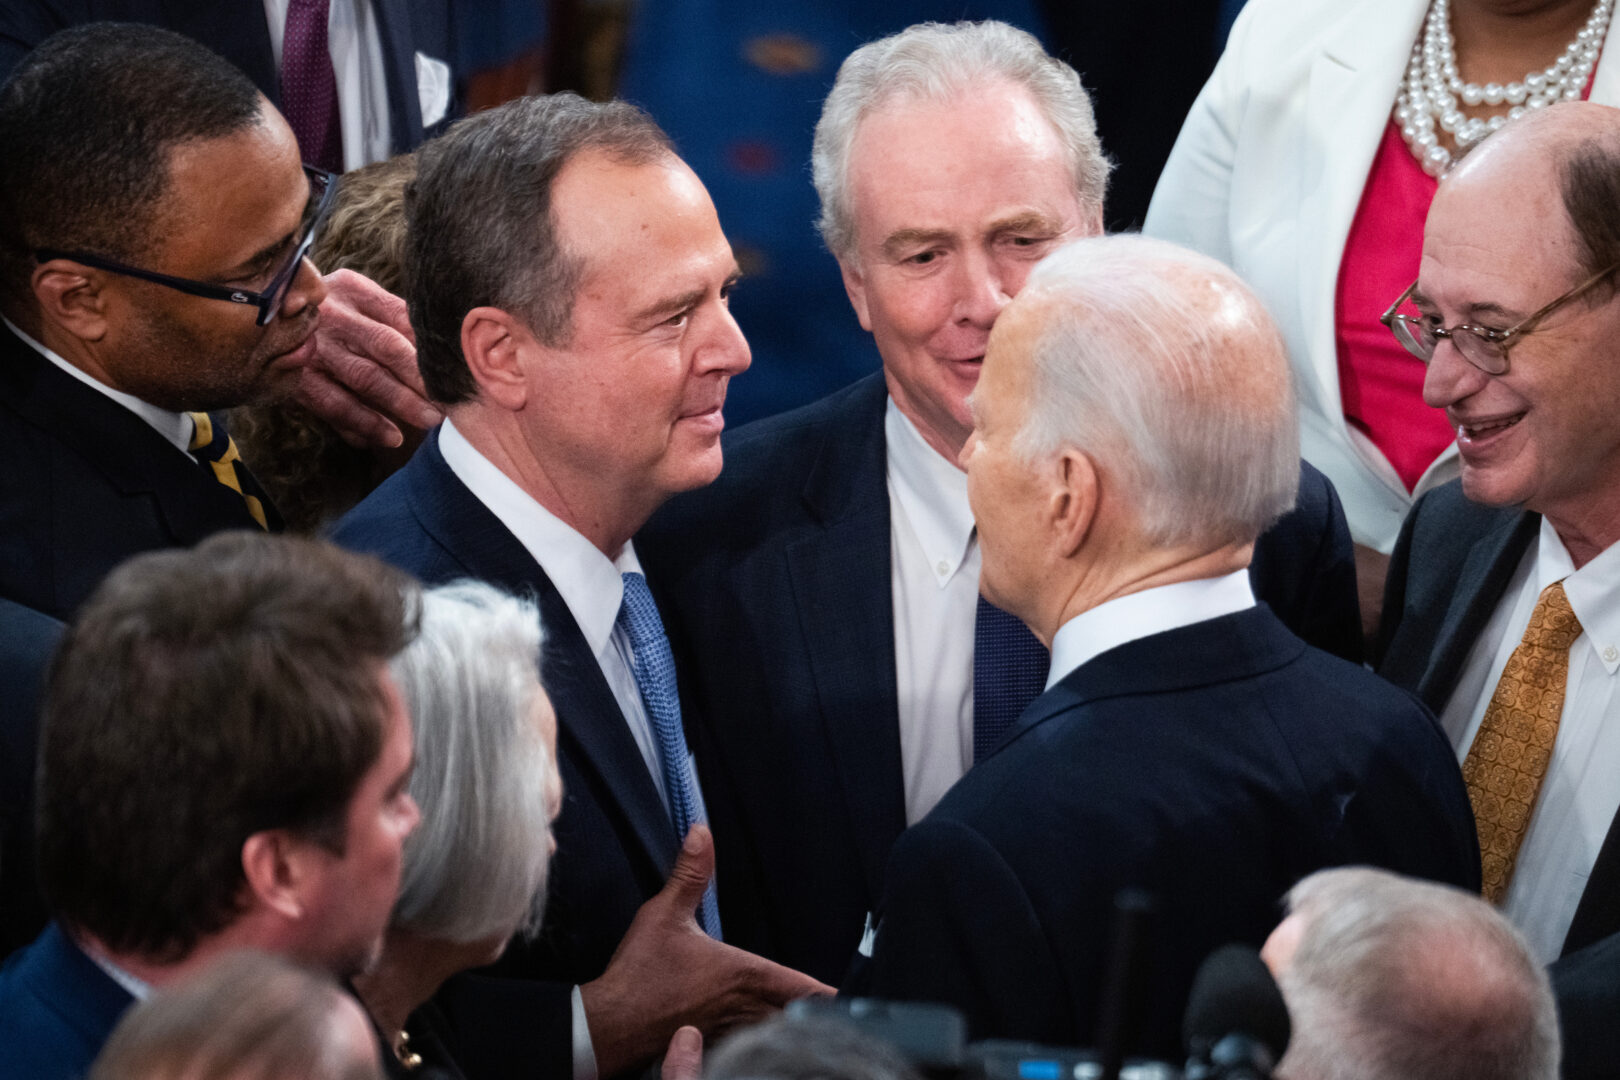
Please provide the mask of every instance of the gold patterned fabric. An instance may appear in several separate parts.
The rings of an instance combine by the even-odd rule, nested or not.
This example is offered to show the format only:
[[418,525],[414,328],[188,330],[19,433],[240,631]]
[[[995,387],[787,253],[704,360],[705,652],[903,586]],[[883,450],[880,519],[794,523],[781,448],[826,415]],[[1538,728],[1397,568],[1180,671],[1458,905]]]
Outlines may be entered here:
[[188,413],[196,426],[189,446],[190,452],[207,467],[218,482],[236,492],[244,501],[249,513],[263,530],[269,527],[262,500],[252,492],[244,488],[245,467],[235,442],[224,429],[222,417],[218,418],[201,411]]
[[1522,638],[1508,660],[1462,767],[1478,828],[1485,899],[1500,904],[1512,876],[1517,855],[1551,758],[1565,698],[1570,646],[1583,631],[1558,581],[1541,592]]

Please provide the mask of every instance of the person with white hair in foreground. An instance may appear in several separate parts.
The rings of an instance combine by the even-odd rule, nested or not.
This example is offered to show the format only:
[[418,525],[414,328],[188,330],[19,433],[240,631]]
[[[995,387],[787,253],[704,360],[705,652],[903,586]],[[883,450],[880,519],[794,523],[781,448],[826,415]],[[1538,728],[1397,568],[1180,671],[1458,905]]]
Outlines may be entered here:
[[1288,914],[1261,951],[1281,988],[1292,1020],[1292,1038],[1274,1073],[1278,1080],[1555,1080],[1560,1074],[1560,1042],[1554,999],[1545,970],[1534,960],[1524,939],[1498,910],[1475,895],[1363,867],[1324,870],[1304,879],[1288,893]]
[[972,1038],[1005,1037],[1067,1046],[1094,1044],[1116,894],[1127,887],[1149,890],[1159,905],[1138,1040],[1125,1050],[1166,1059],[1180,1052],[1179,1026],[1197,964],[1216,946],[1235,941],[1258,946],[1273,925],[1276,901],[1297,878],[1328,865],[1366,862],[1475,889],[1480,871],[1466,794],[1451,750],[1422,704],[1357,666],[1305,644],[1254,598],[1247,572],[1256,537],[1292,504],[1299,479],[1294,404],[1281,338],[1252,292],[1225,266],[1160,241],[1121,235],[1078,240],[1045,258],[996,322],[971,407],[974,426],[962,454],[983,560],[981,588],[987,599],[1019,617],[1053,653],[1046,689],[999,742],[893,850],[869,961],[846,989],[886,998],[943,1001],[965,1011]]

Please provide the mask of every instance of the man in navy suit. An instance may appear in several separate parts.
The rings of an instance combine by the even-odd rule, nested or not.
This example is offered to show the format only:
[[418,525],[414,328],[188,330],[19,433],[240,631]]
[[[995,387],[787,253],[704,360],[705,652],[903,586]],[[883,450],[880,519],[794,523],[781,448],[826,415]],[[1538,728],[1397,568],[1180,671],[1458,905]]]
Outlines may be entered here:
[[[1436,712],[1470,781],[1484,855],[1487,890],[1553,971],[1564,1027],[1567,1077],[1613,1076],[1617,1038],[1613,1021],[1620,984],[1620,812],[1620,698],[1613,693],[1620,649],[1620,427],[1611,404],[1620,393],[1620,372],[1611,358],[1620,323],[1615,276],[1620,260],[1620,110],[1588,103],[1569,103],[1514,123],[1450,173],[1426,220],[1422,266],[1408,306],[1392,310],[1392,328],[1410,351],[1428,360],[1424,400],[1444,410],[1456,430],[1462,476],[1414,505],[1392,556],[1377,665],[1379,673],[1419,694]],[[1536,702],[1534,742],[1517,754],[1512,730],[1522,722],[1499,703]],[[1566,629],[1560,641],[1539,640],[1551,611]]]
[[375,962],[398,889],[404,840],[419,818],[407,786],[412,758],[411,725],[386,664],[414,635],[409,581],[379,562],[314,542],[242,532],[212,538],[190,551],[149,552],[123,565],[104,582],[67,633],[48,686],[42,735],[38,846],[40,877],[54,922],[0,972],[0,1079],[67,1080],[83,1077],[122,1012],[136,999],[192,975],[227,952],[245,948],[271,952],[346,979]]
[[[847,59],[821,113],[814,159],[824,238],[839,260],[849,297],[883,357],[883,371],[807,408],[745,428],[726,444],[727,468],[715,486],[675,500],[648,528],[645,559],[675,640],[717,836],[721,903],[734,941],[826,980],[837,980],[879,894],[889,847],[973,764],[977,728],[994,729],[1017,715],[1017,703],[981,710],[998,667],[978,643],[1010,618],[978,606],[979,551],[958,458],[970,426],[966,408],[991,326],[1037,260],[1065,238],[1099,233],[1107,169],[1080,78],[1028,35],[1000,23],[921,26],[860,48]],[[1252,570],[1258,593],[1293,630],[1331,651],[1360,655],[1352,548],[1335,495],[1320,474],[1304,466],[1298,507],[1261,540]],[[1046,662],[1039,644],[1023,635],[1024,702],[1038,691]],[[938,85],[926,92],[909,80],[928,71]]]
[[[325,176],[303,169],[288,125],[240,73],[203,47],[179,35],[149,27],[97,24],[63,31],[32,52],[0,92],[0,191],[5,241],[0,281],[0,449],[10,461],[29,463],[0,475],[0,595],[65,619],[114,565],[135,552],[192,543],[223,528],[278,529],[279,517],[238,460],[219,409],[292,393],[323,356],[345,351],[354,312],[327,304],[327,284],[302,254],[332,189]],[[332,278],[374,292],[378,288],[346,270]],[[385,326],[371,328],[392,335],[410,356],[409,341]]]
[[33,938],[45,921],[34,870],[33,847],[34,764],[37,747],[39,702],[49,661],[63,628],[57,620],[0,597],[0,958]]
[[[711,895],[695,913],[671,903],[695,873],[703,896],[711,857],[702,799],[681,730],[673,664],[631,537],[669,494],[710,483],[721,469],[722,410],[728,379],[748,367],[749,350],[727,307],[737,265],[705,189],[649,118],[634,107],[558,96],[523,99],[470,118],[420,151],[419,175],[407,197],[407,290],[426,386],[448,417],[407,465],[338,524],[339,542],[376,553],[431,583],[469,576],[536,596],[547,633],[542,676],[557,713],[565,801],[558,819],[545,932],[534,946],[515,945],[501,963],[507,977],[453,979],[440,1001],[481,1063],[461,1062],[471,1073],[532,1071],[536,1064],[579,1077],[618,1074],[655,1058],[682,1023],[713,1033],[822,986],[726,944]],[[526,1024],[492,1023],[491,1001],[511,1006],[527,993],[533,1001]]]
[[1138,1030],[1126,1048],[1163,1058],[1180,1050],[1180,1021],[1195,970],[1208,952],[1230,941],[1261,945],[1275,920],[1277,902],[1297,879],[1324,866],[1359,862],[1474,889],[1480,879],[1471,817],[1455,761],[1431,714],[1412,696],[1298,639],[1254,595],[1246,568],[1257,536],[1294,502],[1299,439],[1286,361],[1278,334],[1255,296],[1227,269],[1205,257],[1136,235],[1078,240],[1043,261],[997,323],[971,405],[974,427],[962,457],[983,551],[981,586],[989,599],[1020,617],[1053,652],[1045,691],[993,748],[893,850],[870,956],[851,987],[870,996],[945,1001],[965,1011],[972,1035],[1071,1045],[1095,1043],[1115,896],[1123,889],[1145,889],[1157,903]]

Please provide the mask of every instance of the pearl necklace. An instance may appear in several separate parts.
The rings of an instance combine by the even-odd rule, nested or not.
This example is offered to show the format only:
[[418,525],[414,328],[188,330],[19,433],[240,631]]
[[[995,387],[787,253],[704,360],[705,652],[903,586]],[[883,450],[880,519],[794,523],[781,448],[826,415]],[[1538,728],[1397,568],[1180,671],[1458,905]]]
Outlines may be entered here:
[[[1416,43],[1397,99],[1394,116],[1408,145],[1427,173],[1440,177],[1452,166],[1453,153],[1439,142],[1435,124],[1451,135],[1459,153],[1523,114],[1565,100],[1579,100],[1598,59],[1609,26],[1614,0],[1597,0],[1588,21],[1554,63],[1542,71],[1530,72],[1523,80],[1505,85],[1466,83],[1460,78],[1449,21],[1449,0],[1432,0],[1424,28]],[[1508,106],[1506,112],[1484,119],[1466,117],[1462,112],[1458,100],[1464,105]]]

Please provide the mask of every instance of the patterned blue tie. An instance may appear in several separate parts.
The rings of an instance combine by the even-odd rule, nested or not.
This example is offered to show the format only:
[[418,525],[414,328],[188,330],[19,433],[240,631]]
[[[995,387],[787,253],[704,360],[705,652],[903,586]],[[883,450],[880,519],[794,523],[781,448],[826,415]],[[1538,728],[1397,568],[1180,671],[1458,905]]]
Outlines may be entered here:
[[[679,843],[693,824],[703,822],[698,807],[682,723],[674,661],[656,604],[643,576],[634,572],[622,573],[624,591],[618,622],[627,632],[634,652],[633,666],[635,679],[657,740],[671,819]],[[722,939],[715,886],[712,878],[699,905],[698,919],[705,932],[718,941]]]
[[1050,668],[1050,654],[1035,635],[1017,618],[992,604],[980,595],[977,608],[974,649],[974,763],[978,762],[990,753],[1030,703],[1042,692]]

